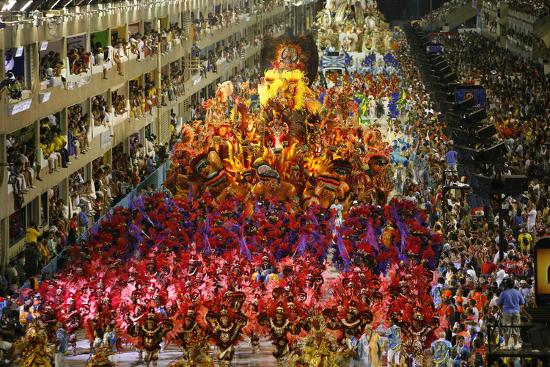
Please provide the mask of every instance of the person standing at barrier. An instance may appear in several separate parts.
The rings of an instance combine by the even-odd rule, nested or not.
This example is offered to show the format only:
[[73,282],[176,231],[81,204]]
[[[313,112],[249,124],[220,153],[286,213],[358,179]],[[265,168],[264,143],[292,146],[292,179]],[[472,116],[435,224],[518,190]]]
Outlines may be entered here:
[[445,155],[446,163],[447,161],[447,166],[448,170],[455,172],[457,172],[457,167],[458,153],[453,149],[452,145],[451,145]]
[[[507,327],[503,329],[504,333],[505,342],[503,349],[513,348],[516,349],[521,349],[521,344],[519,340],[520,334],[519,326],[521,322],[520,315],[521,309],[525,302],[523,295],[519,291],[514,288],[514,281],[509,278],[505,280],[506,290],[503,291],[498,299],[497,304],[502,308],[502,324]],[[510,344],[510,336],[512,336],[512,344]]]
[[56,341],[55,365],[55,367],[65,367],[66,365],[65,358],[65,354],[68,348],[68,337],[67,333],[63,327],[61,322],[57,322]]

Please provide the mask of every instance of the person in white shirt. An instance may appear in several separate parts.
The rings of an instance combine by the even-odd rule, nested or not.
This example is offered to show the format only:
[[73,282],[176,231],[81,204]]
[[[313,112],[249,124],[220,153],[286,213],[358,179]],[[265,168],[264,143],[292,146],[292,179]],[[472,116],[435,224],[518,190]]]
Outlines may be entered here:
[[496,282],[498,287],[500,287],[500,285],[504,279],[508,277],[508,275],[504,269],[504,265],[503,264],[499,264],[499,269],[496,274]]
[[57,121],[56,116],[52,114],[52,115],[47,116],[48,120],[48,125],[49,123],[50,127],[56,127],[57,125]]
[[117,46],[113,51],[113,61],[115,62],[117,69],[118,74],[123,77],[122,66],[122,57],[125,56],[124,46],[123,46],[122,42],[118,42]]
[[156,154],[155,150],[155,146],[153,142],[151,140],[147,139],[145,140],[146,148],[146,153],[151,156],[154,161],[155,159],[155,154]]
[[141,61],[142,60],[145,58],[145,52],[144,54],[145,48],[145,43],[143,39],[144,38],[139,38],[137,42],[137,48],[138,54],[137,61]]
[[[12,343],[8,342],[4,340],[2,335],[0,335],[0,349],[3,351],[4,355],[5,358],[8,359],[11,357],[12,351]],[[0,363],[5,362],[3,359]]]
[[466,273],[472,280],[472,281],[476,282],[477,280],[477,276],[475,270],[474,271],[472,264],[468,265],[468,270],[467,268]]
[[335,217],[334,221],[335,227],[340,227],[342,224],[343,220],[342,211],[343,213],[343,208],[342,204],[339,203],[338,199],[337,199],[334,204],[333,203],[330,207],[331,210],[335,210]]
[[537,212],[536,208],[534,204],[530,204],[530,210],[528,211],[527,224],[527,231],[533,233],[535,232],[536,220],[537,216]]
[[102,67],[102,77],[104,80],[108,79],[107,76],[107,67],[105,61],[105,54],[106,49],[100,48],[98,51],[96,62],[97,62],[97,65]]
[[[498,251],[498,246],[497,244],[497,250],[494,257],[493,262],[494,264],[498,264],[500,261],[500,251]],[[507,251],[503,253],[503,259],[505,259],[507,257],[508,253]],[[498,239],[495,242],[498,244]]]

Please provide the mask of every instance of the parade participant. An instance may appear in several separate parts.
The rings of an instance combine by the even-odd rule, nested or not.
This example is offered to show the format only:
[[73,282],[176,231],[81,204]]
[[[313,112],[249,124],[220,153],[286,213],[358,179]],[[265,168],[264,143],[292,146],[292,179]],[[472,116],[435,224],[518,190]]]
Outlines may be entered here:
[[173,367],[189,367],[193,366],[204,367],[209,367],[213,366],[213,362],[208,354],[209,351],[208,336],[196,320],[196,312],[190,307],[183,318],[183,324],[181,325],[181,329],[176,336],[176,341],[183,351],[183,357],[179,360],[173,362],[168,366]]
[[274,316],[270,317],[264,314],[259,316],[259,324],[268,328],[275,347],[273,354],[277,361],[278,366],[283,366],[287,365],[287,359],[292,351],[289,342],[289,335],[291,334],[295,335],[299,333],[300,329],[300,325],[299,320],[290,321],[287,317],[284,309],[281,304],[276,308]]
[[103,346],[110,349],[111,355],[109,355],[108,359],[112,362],[114,362],[117,351],[117,337],[115,329],[113,325],[109,323],[106,327],[105,333],[103,339]]
[[52,362],[54,354],[53,346],[48,343],[48,337],[39,323],[39,320],[28,324],[25,334],[25,336],[20,342],[22,349],[18,363],[18,366],[23,367],[52,367]]
[[447,340],[444,332],[442,332],[439,339],[433,342],[431,346],[433,355],[433,361],[436,367],[446,367],[450,366],[452,361],[451,354],[452,346],[451,342]]
[[67,353],[69,339],[67,333],[63,327],[62,322],[57,322],[56,343],[55,363],[55,367],[66,367],[65,356],[66,351]]
[[[73,356],[77,354],[77,332],[80,327],[80,315],[78,311],[74,308],[67,317],[69,319],[66,323],[66,328],[68,336],[69,337],[68,342],[72,349]],[[74,299],[73,302],[74,305]]]
[[310,318],[305,325],[305,327],[308,332],[308,336],[304,340],[302,354],[294,353],[289,362],[289,366],[296,367],[317,367],[321,366],[330,367],[335,367],[339,366],[338,361],[338,357],[336,351],[338,348],[337,343],[333,336],[326,330],[323,318],[319,316]]
[[363,334],[359,340],[358,353],[359,367],[377,367],[381,366],[381,354],[380,335],[376,331],[372,329],[371,325],[366,325]]
[[112,355],[110,348],[107,346],[102,345],[98,345],[94,353],[88,360],[85,367],[112,367],[116,365],[109,359]]
[[247,320],[246,318],[236,316],[232,316],[226,306],[222,306],[218,314],[209,310],[205,317],[206,322],[208,326],[208,332],[213,337],[218,348],[218,353],[217,357],[221,366],[231,366],[235,351],[235,345],[241,336],[242,328],[246,326]]
[[156,367],[158,362],[158,356],[161,349],[161,344],[166,333],[172,329],[172,324],[169,320],[157,321],[156,314],[154,313],[154,309],[151,308],[147,314],[146,318],[141,325],[131,324],[128,327],[128,334],[139,339],[145,351],[145,362],[147,367],[151,366]]
[[353,300],[342,311],[343,317],[336,319],[329,320],[327,323],[327,328],[341,331],[340,347],[339,351],[348,362],[348,366],[353,366],[358,365],[362,362],[359,359],[359,342],[366,325],[372,321],[372,314],[367,311],[360,312]]
[[326,209],[328,208],[337,200],[342,203],[344,210],[349,209],[349,204],[347,201],[350,188],[346,181],[347,176],[351,171],[351,165],[348,161],[341,159],[337,159],[330,162],[326,162],[324,166],[318,168],[316,174],[312,176],[307,180],[303,195],[304,203],[305,208],[318,205]]
[[401,341],[401,328],[397,324],[397,319],[392,317],[392,325],[387,333],[388,343],[387,360],[389,365],[393,367],[394,366],[400,366]]

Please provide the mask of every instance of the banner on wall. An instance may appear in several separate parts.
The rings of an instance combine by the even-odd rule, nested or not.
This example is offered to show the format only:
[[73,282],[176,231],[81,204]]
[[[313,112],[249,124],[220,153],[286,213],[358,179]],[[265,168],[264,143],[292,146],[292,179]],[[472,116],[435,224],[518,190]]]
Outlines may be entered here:
[[91,35],[91,44],[93,49],[97,44],[101,47],[106,47],[110,45],[110,41],[108,38],[109,35],[107,30],[105,31],[93,33]]
[[440,43],[431,43],[426,46],[426,51],[428,54],[435,55],[440,55],[444,54],[444,45]]
[[75,48],[79,49],[84,48],[82,49],[86,50],[86,34],[82,34],[82,35],[67,37],[67,51],[69,52]]
[[470,98],[474,98],[475,104],[475,108],[486,108],[486,92],[483,86],[479,85],[462,84],[455,87],[455,102],[460,103]]

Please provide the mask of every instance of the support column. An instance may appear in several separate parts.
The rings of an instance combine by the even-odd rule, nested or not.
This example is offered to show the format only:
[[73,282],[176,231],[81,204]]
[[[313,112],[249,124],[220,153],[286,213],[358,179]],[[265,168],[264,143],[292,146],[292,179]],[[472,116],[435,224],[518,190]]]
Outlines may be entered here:
[[61,134],[66,135],[67,135],[68,129],[68,107],[64,107],[60,113],[60,118],[58,122],[60,130],[61,130]]
[[[38,220],[35,222],[40,226],[44,224],[49,227],[49,210],[46,202],[46,208],[43,208],[42,195],[39,195],[38,198],[37,213],[38,211]],[[33,123],[33,130],[34,142],[33,142],[35,149],[40,149],[40,123],[38,120]],[[40,220],[43,210],[45,210],[44,221]],[[39,158],[35,156],[35,161]]]
[[[9,259],[9,216],[0,220],[0,269],[2,273],[6,270]],[[2,189],[2,193],[0,195],[5,203],[8,203],[9,197],[8,198],[7,182],[8,176],[6,160],[7,160],[6,143],[6,134],[0,134],[0,181]],[[0,62],[3,61],[3,51],[1,58]],[[1,73],[3,73],[3,67],[2,69]],[[5,206],[9,206],[9,204]]]
[[[94,123],[92,113],[92,100],[93,99],[89,98],[84,102],[85,104],[85,109],[87,110],[88,114],[88,120],[87,122],[89,135],[88,137],[90,141],[93,139],[93,132],[95,124]],[[91,134],[89,133],[92,132]]]
[[[4,80],[5,78],[4,66],[5,58],[5,54],[4,52],[0,52],[0,65],[3,67],[0,67],[0,80]],[[3,98],[0,102],[0,116],[7,116],[7,98]],[[2,139],[3,142],[6,139]]]
[[[160,102],[162,91],[162,75],[161,71],[162,65],[162,59],[160,49],[157,53],[157,68],[155,77],[155,85],[157,92],[157,98]],[[157,120],[157,125],[156,144],[160,143],[161,130],[162,116],[162,108],[157,102],[157,112],[156,116]],[[161,27],[161,23],[160,19],[156,19],[156,29],[160,34]]]
[[[90,162],[86,164],[84,169],[85,173],[85,176],[90,183],[93,181],[93,172],[92,163],[90,160]],[[68,179],[67,182],[68,184]]]
[[30,56],[31,68],[31,89],[34,94],[40,92],[40,57],[39,52],[40,44],[36,43],[30,46],[31,52]]
[[68,51],[67,50],[67,39],[68,38],[64,37],[61,40],[61,44],[60,57],[63,63],[65,71],[65,73],[64,77],[67,78],[70,72],[70,65],[68,65],[67,56]]
[[[144,27],[145,22],[142,20],[140,20],[138,27],[139,33],[143,36],[145,29],[145,25]],[[127,38],[127,35],[126,36]]]
[[111,28],[108,28],[107,31],[107,41],[105,47],[107,47],[111,45],[111,42],[112,32]]

